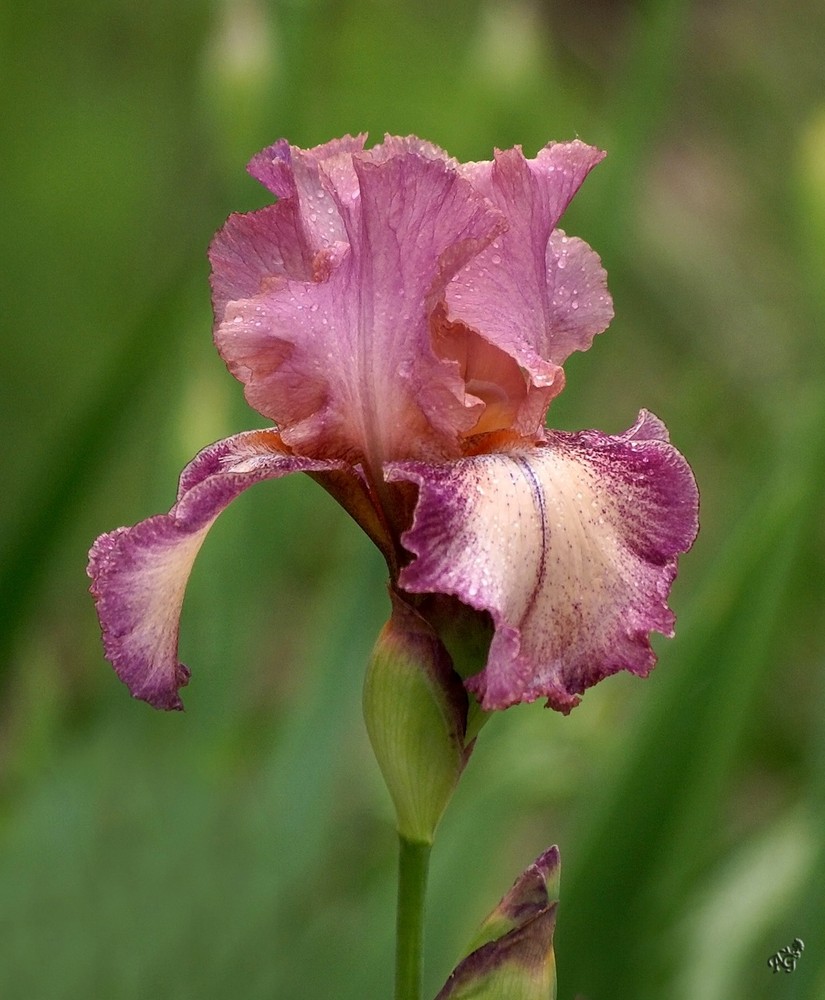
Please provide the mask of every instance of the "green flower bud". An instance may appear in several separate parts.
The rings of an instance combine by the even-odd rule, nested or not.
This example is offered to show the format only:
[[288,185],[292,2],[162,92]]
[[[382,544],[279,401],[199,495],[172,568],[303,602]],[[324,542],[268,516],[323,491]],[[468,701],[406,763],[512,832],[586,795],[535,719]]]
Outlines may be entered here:
[[399,595],[392,592],[392,616],[377,640],[366,675],[363,702],[367,731],[380,768],[395,806],[399,834],[411,842],[432,843],[436,827],[453,791],[471,750],[465,743],[468,698],[462,684],[453,670],[450,658],[432,627]]
[[435,1000],[554,1000],[556,993],[555,961],[553,939],[558,901],[559,850],[554,845],[520,876],[512,888],[484,922],[468,953],[452,973]]

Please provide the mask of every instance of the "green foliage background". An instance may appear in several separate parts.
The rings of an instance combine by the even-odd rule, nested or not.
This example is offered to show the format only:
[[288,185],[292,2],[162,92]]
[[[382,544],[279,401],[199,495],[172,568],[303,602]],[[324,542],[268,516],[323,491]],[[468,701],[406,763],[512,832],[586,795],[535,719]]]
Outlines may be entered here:
[[[568,719],[531,705],[492,720],[439,833],[431,882],[426,984],[434,995],[474,927],[524,867],[553,841],[560,844],[563,868],[557,949],[561,1000],[746,1000],[825,997],[825,686],[823,682],[823,474],[825,470],[825,9],[818,0],[592,2],[323,0],[49,1],[0,7],[0,333],[5,361],[0,410],[4,446],[0,585],[0,996],[11,1000],[357,998],[390,996],[395,849],[389,803],[367,745],[358,708],[365,659],[388,610],[380,557],[315,483],[300,478],[257,487],[222,517],[201,554],[185,608],[181,650],[195,670],[183,717],[134,703],[103,661],[83,566],[94,535],[169,507],[179,469],[206,442],[260,423],[211,346],[205,245],[228,214],[269,200],[242,170],[250,154],[282,135],[304,146],[350,131],[420,133],[468,160],[520,141],[531,154],[548,139],[578,136],[610,151],[564,220],[604,256],[618,317],[592,350],[568,363],[568,388],[550,409],[553,426],[623,431],[643,405],[660,415],[695,469],[703,494],[702,533],[673,590],[680,628],[649,681],[617,676],[592,690]],[[794,975],[771,974],[766,958],[798,935],[808,945]]]

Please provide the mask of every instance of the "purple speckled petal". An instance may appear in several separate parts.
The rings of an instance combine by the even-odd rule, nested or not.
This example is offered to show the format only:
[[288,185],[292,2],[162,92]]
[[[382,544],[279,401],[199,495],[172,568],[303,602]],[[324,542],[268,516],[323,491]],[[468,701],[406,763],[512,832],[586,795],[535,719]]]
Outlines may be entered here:
[[688,464],[668,442],[666,430],[659,420],[643,410],[635,426],[615,438],[595,431],[575,433],[548,432],[545,442],[534,447],[510,445],[505,453],[479,455],[444,464],[398,463],[388,469],[388,478],[416,482],[421,490],[412,527],[401,539],[415,558],[400,572],[400,587],[412,592],[452,594],[472,608],[490,613],[495,629],[485,669],[465,682],[485,709],[492,710],[543,697],[548,705],[566,713],[578,703],[581,692],[601,679],[623,669],[645,677],[656,661],[647,636],[653,630],[672,636],[674,617],[666,602],[679,554],[691,546],[697,530],[698,493]]
[[448,319],[462,322],[511,355],[527,371],[536,387],[552,387],[553,396],[564,386],[557,369],[573,350],[586,350],[595,335],[606,328],[613,316],[611,299],[606,288],[606,276],[597,255],[582,241],[569,238],[555,228],[558,220],[590,170],[603,158],[604,153],[579,141],[550,144],[532,160],[526,160],[519,147],[497,153],[494,162],[462,165],[461,171],[508,218],[508,229],[466,265],[450,284],[447,291]]
[[[504,219],[445,159],[391,145],[357,154],[344,153],[314,163],[319,179],[308,218],[303,200],[297,211],[303,221],[322,216],[338,221],[338,230],[312,260],[313,278],[300,280],[280,275],[259,281],[256,292],[236,281],[237,287],[250,295],[228,301],[216,330],[216,344],[232,372],[243,382],[250,404],[278,423],[285,443],[300,454],[365,462],[376,471],[385,459],[456,454],[458,433],[472,426],[483,406],[475,399],[466,400],[457,364],[437,356],[431,344],[429,318],[449,279],[505,226]],[[213,261],[217,270],[227,268],[226,237]],[[299,197],[286,195],[276,209]],[[249,263],[258,272],[260,252]],[[293,149],[290,163],[304,162]]]
[[101,625],[106,655],[134,696],[162,709],[182,709],[178,690],[188,682],[189,670],[177,660],[179,620],[185,588],[196,556],[207,533],[221,511],[244,490],[258,482],[299,471],[318,473],[329,472],[340,477],[341,463],[310,460],[285,453],[276,432],[263,430],[239,434],[205,448],[182,472],[177,500],[170,512],[100,536],[91,549],[88,571]]
[[470,1000],[474,998],[512,997],[521,1000],[544,1000],[555,996],[555,959],[553,943],[558,897],[559,853],[557,847],[552,847],[523,873],[497,907],[485,921],[469,953],[455,969],[435,1000]]

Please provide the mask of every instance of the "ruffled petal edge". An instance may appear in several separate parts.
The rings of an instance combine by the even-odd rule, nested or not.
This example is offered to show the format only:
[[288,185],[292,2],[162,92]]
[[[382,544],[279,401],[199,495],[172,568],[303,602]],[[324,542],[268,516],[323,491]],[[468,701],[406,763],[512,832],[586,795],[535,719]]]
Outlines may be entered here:
[[178,658],[179,621],[186,587],[195,558],[209,530],[221,511],[242,492],[256,483],[298,471],[342,475],[342,463],[300,458],[286,452],[276,431],[261,430],[242,433],[213,444],[200,452],[181,474],[176,503],[167,514],[156,515],[131,527],[122,527],[100,536],[91,549],[87,571],[101,626],[105,654],[133,695],[159,709],[180,710],[183,706],[178,690],[189,682],[190,671]]

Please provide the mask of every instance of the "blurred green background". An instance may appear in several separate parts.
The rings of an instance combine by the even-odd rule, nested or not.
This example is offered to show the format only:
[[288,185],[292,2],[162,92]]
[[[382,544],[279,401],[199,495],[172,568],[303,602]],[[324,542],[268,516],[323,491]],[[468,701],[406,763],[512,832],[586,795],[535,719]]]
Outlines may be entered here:
[[[159,714],[132,700],[104,662],[84,571],[87,547],[98,533],[169,508],[180,468],[206,442],[261,423],[212,348],[205,246],[227,215],[270,200],[242,169],[251,154],[281,136],[307,146],[350,131],[417,133],[470,160],[520,141],[530,155],[549,139],[578,137],[609,150],[563,222],[603,254],[617,308],[612,329],[567,365],[568,387],[549,412],[553,426],[623,431],[644,405],[662,417],[696,471],[703,497],[701,535],[673,590],[680,630],[649,681],[617,676],[593,689],[568,719],[534,706],[511,709],[490,722],[436,841],[429,905],[426,993],[434,996],[475,926],[525,866],[553,841],[562,849],[562,899],[557,936],[560,1000],[729,1000],[825,997],[825,685],[823,681],[823,488],[825,476],[825,10],[821,2],[494,0],[211,0],[48,0],[0,7],[0,186],[4,476],[0,541],[0,996],[14,1000],[383,998],[391,995],[395,845],[390,807],[365,739],[358,700],[365,659],[388,610],[381,558],[324,493],[306,477],[263,485],[238,500],[217,524],[198,561],[185,608],[181,652],[194,669],[184,714]],[[794,974],[771,974],[766,958],[798,936],[807,946]]]

